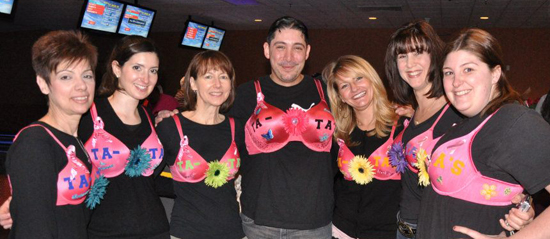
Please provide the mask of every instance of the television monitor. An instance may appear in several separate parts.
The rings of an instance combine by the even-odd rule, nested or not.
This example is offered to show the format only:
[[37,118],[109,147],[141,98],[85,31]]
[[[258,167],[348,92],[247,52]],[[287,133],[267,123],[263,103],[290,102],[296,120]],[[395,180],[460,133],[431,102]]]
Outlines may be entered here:
[[139,6],[140,7],[127,4],[119,28],[118,33],[126,35],[139,35],[145,37],[147,37],[150,31],[155,15],[156,11],[151,9],[146,8]]
[[0,12],[1,14],[10,15],[12,14],[14,10],[15,2],[17,0],[0,0]]
[[110,0],[87,0],[80,27],[95,30],[106,32],[115,33],[119,24],[120,19],[125,4],[116,1]]
[[187,24],[181,43],[181,45],[186,46],[197,48],[201,48],[204,38],[206,35],[207,30],[207,26],[203,24],[191,21],[188,21]]
[[210,26],[209,25],[202,47],[204,49],[215,50],[219,50],[225,34],[225,30],[218,28]]

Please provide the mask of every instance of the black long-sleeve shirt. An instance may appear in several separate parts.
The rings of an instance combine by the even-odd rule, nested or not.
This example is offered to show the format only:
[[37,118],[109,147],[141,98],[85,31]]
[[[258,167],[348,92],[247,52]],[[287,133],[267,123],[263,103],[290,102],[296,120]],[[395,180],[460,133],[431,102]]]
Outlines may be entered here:
[[[67,166],[68,159],[65,151],[49,134],[43,127],[30,127],[21,132],[17,139],[9,149],[6,164],[7,170],[13,189],[13,198],[10,205],[10,211],[14,222],[10,233],[9,238],[65,238],[69,239],[80,238],[87,238],[86,228],[89,217],[85,204],[56,206],[58,174]],[[86,166],[91,172],[91,166],[83,149],[77,138],[58,130],[43,122],[36,122],[32,124],[41,124],[50,130],[64,146],[75,145],[76,155]]]
[[[344,180],[342,173],[338,173],[335,180],[334,190],[335,192],[335,208],[332,223],[339,229],[349,236],[356,238],[395,238],[396,232],[396,215],[399,209],[399,204],[401,197],[401,180],[383,180],[373,179],[373,181],[365,185],[360,185],[353,181]],[[355,127],[350,136],[352,142],[360,143],[356,146],[348,147],[354,155],[361,155],[367,158],[389,139],[389,134],[385,137],[379,138],[376,136],[367,136],[368,132]],[[394,139],[402,129],[401,123],[394,133]]]
[[[254,155],[248,155],[245,147],[240,151],[242,160],[241,168],[242,182],[241,186],[243,191],[241,196],[242,212],[248,217],[254,219],[256,224],[279,228],[296,229],[313,229],[328,225],[331,221],[334,203],[333,188],[335,171],[333,167],[337,159],[329,152],[317,152],[308,148],[301,142],[290,142],[280,150],[270,153],[262,153]],[[261,87],[266,102],[282,110],[290,109],[293,103],[305,109],[309,108],[313,103],[318,104],[321,99],[316,86],[312,78],[307,76],[297,85],[290,87],[285,87],[277,84],[267,76],[260,78]],[[237,90],[237,96],[229,114],[245,123],[252,114],[256,105],[256,94],[253,80],[241,85]]]
[[[109,184],[104,198],[92,212],[88,230],[89,238],[169,238],[169,224],[162,204],[155,190],[154,176],[146,176],[130,177],[124,174],[109,179]],[[100,98],[95,100],[97,111],[105,124],[104,129],[123,143],[131,150],[141,144],[152,132],[147,116],[142,107],[138,107],[141,123],[136,126],[125,125],[118,117],[106,98]],[[90,139],[93,132],[93,122],[91,116],[88,112],[82,118],[79,128],[79,137],[85,142]],[[157,175],[162,166],[158,166],[153,175]]]
[[[219,238],[230,239],[239,239],[244,237],[239,211],[233,179],[216,189],[206,185],[203,180],[195,183],[173,181],[176,197],[170,223],[170,234],[179,238],[190,239],[215,239]],[[228,149],[232,141],[229,121],[227,117],[223,122],[215,125],[203,125],[192,121],[178,114],[183,133],[189,140],[189,146],[205,160],[209,162],[216,160],[221,160]],[[166,118],[157,127],[159,137],[165,149],[164,161],[169,165],[173,165],[180,149],[180,137],[173,118]],[[242,125],[236,122],[236,132],[242,132]],[[243,133],[238,133],[236,141],[242,142]]]

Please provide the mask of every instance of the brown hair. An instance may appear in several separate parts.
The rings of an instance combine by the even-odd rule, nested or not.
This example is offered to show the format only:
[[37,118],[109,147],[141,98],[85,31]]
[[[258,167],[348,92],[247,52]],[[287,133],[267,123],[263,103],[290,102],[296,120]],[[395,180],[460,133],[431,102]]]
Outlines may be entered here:
[[41,37],[33,44],[32,51],[32,65],[36,74],[44,79],[49,86],[50,82],[50,74],[55,71],[62,62],[68,62],[68,65],[84,60],[88,62],[93,72],[94,72],[97,64],[97,50],[95,46],[91,44],[86,35],[79,31],[70,31],[60,30],[50,32]]
[[342,101],[338,93],[338,86],[336,80],[338,76],[355,77],[362,76],[371,83],[373,90],[372,102],[375,116],[375,130],[367,134],[370,136],[375,135],[378,137],[384,137],[388,135],[397,117],[393,110],[390,102],[387,98],[387,94],[381,79],[372,66],[365,60],[359,56],[349,55],[341,57],[327,65],[323,71],[323,77],[327,82],[327,92],[331,105],[331,109],[336,121],[336,128],[334,136],[345,141],[347,145],[352,146],[356,145],[356,142],[350,142],[350,134],[356,126],[356,116],[352,107]]
[[232,106],[235,96],[235,72],[232,63],[226,55],[218,51],[207,50],[199,53],[194,56],[189,65],[183,82],[175,97],[179,103],[179,111],[191,111],[196,109],[197,98],[197,94],[192,90],[190,82],[192,78],[196,80],[199,76],[206,74],[209,70],[216,69],[221,71],[227,73],[231,80],[231,90],[228,98],[220,107],[219,111],[223,113],[227,112]]
[[139,36],[131,35],[133,36],[127,36],[118,41],[113,49],[109,58],[107,62],[106,71],[103,76],[102,81],[98,89],[98,96],[109,96],[113,94],[116,90],[120,90],[119,85],[118,79],[113,71],[112,66],[112,61],[117,61],[121,68],[133,55],[140,53],[149,52],[154,53],[159,56],[158,50],[156,46],[152,40]]
[[427,97],[430,98],[439,97],[444,95],[444,91],[442,83],[441,67],[443,58],[443,50],[445,45],[430,24],[423,20],[417,20],[404,25],[393,34],[387,48],[385,59],[385,69],[387,77],[397,103],[405,105],[409,104],[416,108],[417,102],[412,89],[400,76],[397,64],[397,55],[412,52],[422,53],[425,51],[430,54],[430,66],[427,81],[432,84],[429,92],[428,90]]
[[[458,37],[449,44],[445,52],[445,56],[452,52],[462,50],[467,51],[475,55],[483,62],[488,65],[489,69],[493,70],[497,66],[503,66],[503,62],[502,51],[499,43],[492,35],[485,31],[480,29],[474,28],[463,30]],[[522,103],[523,101],[519,93],[514,90],[509,83],[505,75],[504,71],[502,71],[496,87],[497,94],[484,108],[481,112],[481,115],[490,114],[494,112],[505,104],[516,102]]]

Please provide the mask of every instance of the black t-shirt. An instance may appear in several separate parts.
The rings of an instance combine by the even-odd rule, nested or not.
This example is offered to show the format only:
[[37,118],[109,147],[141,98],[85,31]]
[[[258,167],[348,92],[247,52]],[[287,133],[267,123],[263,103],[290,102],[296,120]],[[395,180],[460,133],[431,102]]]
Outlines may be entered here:
[[[240,170],[242,175],[242,193],[241,197],[242,211],[246,216],[254,219],[256,224],[279,228],[296,229],[312,229],[321,227],[330,223],[333,209],[333,191],[334,171],[332,167],[334,159],[330,152],[318,152],[310,150],[301,142],[294,141],[289,143],[281,149],[272,153],[262,153],[254,155],[248,155],[246,148],[241,149],[242,166]],[[321,100],[315,84],[312,78],[307,76],[297,85],[289,87],[281,86],[272,81],[268,75],[259,79],[266,102],[285,111],[290,108],[292,104],[296,104],[305,109],[311,108],[312,103],[318,104]],[[245,123],[252,114],[256,105],[256,93],[253,81],[249,81],[241,85],[237,90],[235,102],[230,112],[231,115]]]
[[[507,104],[500,109],[483,127],[474,138],[471,150],[472,159],[478,171],[485,176],[511,183],[520,184],[532,195],[550,184],[550,142],[548,138],[550,134],[550,126],[534,111],[518,104]],[[498,220],[503,217],[513,205],[507,206],[488,206],[469,202],[447,196],[438,195],[431,186],[425,190],[417,233],[419,238],[463,238],[468,236],[452,231],[452,227],[456,225],[465,226],[489,235],[495,235],[503,231]],[[436,147],[449,140],[463,136],[475,129],[486,117],[474,116],[465,120],[453,128],[437,143]]]
[[[396,234],[396,215],[399,209],[399,205],[401,193],[401,184],[400,180],[383,180],[373,179],[373,181],[365,185],[361,185],[344,179],[342,173],[337,174],[334,187],[335,197],[335,206],[332,224],[349,236],[356,238],[383,238],[394,239]],[[351,141],[360,144],[349,148],[354,155],[362,155],[367,158],[384,143],[388,141],[390,134],[382,138],[367,135],[368,132],[355,127],[350,136]],[[394,139],[402,129],[402,124],[399,124],[394,133]]]
[[[142,176],[130,177],[123,173],[113,178],[108,178],[109,182],[106,193],[100,203],[92,212],[91,219],[88,229],[88,237],[94,238],[169,238],[169,226],[164,209],[159,197],[156,193],[153,176],[146,177]],[[106,98],[100,98],[95,100],[98,115],[102,118],[105,130],[118,139],[127,147],[132,150],[145,141],[152,131],[146,114],[142,107],[138,107],[141,123],[136,127],[129,127],[120,120]],[[90,139],[93,132],[93,122],[89,112],[83,116],[79,126],[79,137],[85,142]],[[159,165],[154,175],[158,175],[158,171],[162,169]]]
[[[58,174],[67,166],[68,159],[64,150],[49,134],[44,128],[38,126],[25,129],[20,134],[8,151],[6,165],[13,189],[13,198],[10,205],[10,211],[14,223],[9,236],[11,238],[87,238],[86,228],[89,218],[84,202],[78,205],[68,205],[56,206]],[[86,166],[91,173],[91,165],[83,148],[77,138],[58,130],[43,122],[36,122],[32,124],[40,124],[49,129],[66,148],[70,145],[75,146],[76,155]]]
[[[405,222],[416,224],[418,220],[418,216],[420,212],[420,208],[423,190],[425,188],[418,184],[418,175],[410,170],[407,169],[402,175],[402,185],[403,189],[402,194],[402,199],[400,205],[400,216]],[[445,106],[444,106],[435,114],[427,120],[417,125],[414,124],[414,115],[408,126],[403,133],[403,145],[405,146],[410,140],[431,128],[441,113]],[[451,106],[449,106],[434,128],[433,137],[435,139],[441,136],[456,123],[462,121],[462,116]]]
[[[173,182],[176,196],[175,202],[171,217],[170,226],[171,235],[181,238],[190,239],[215,239],[219,238],[238,239],[245,237],[242,227],[233,179],[222,186],[217,188],[213,188],[205,184],[204,180],[196,183]],[[231,130],[228,116],[222,123],[214,125],[203,125],[192,121],[178,114],[183,134],[188,137],[189,146],[208,162],[216,160],[221,160],[231,144]],[[170,117],[163,120],[157,127],[157,132],[165,150],[164,159],[168,165],[173,165],[179,152],[181,139],[176,127],[174,119]],[[242,132],[242,124],[236,123],[236,132]],[[242,133],[235,136],[242,137]]]

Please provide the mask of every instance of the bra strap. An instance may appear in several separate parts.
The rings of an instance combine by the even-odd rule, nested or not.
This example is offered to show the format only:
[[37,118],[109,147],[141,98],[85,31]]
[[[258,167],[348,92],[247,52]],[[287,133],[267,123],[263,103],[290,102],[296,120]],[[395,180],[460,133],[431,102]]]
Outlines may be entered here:
[[393,125],[392,128],[392,129],[391,133],[389,137],[392,141],[393,140],[393,136],[396,129],[397,128],[398,120],[396,120]]
[[448,102],[436,120],[432,125],[430,128],[430,129],[434,129],[438,122],[445,113],[449,107],[450,105]]
[[44,128],[47,133],[62,147],[65,152],[67,151],[67,149],[58,139],[48,128],[42,125],[38,124],[33,124],[29,125],[20,130],[14,138],[13,142],[15,142],[20,133],[24,130],[31,127],[40,127]]
[[321,101],[325,101],[326,102],[325,100],[324,91],[323,91],[321,82],[317,79],[314,79],[314,81],[316,85],[318,92],[321,98]]
[[[254,83],[256,92],[256,96],[259,94],[262,94],[263,95],[260,84],[259,80],[255,80]],[[258,103],[259,101],[259,97],[256,97]]]
[[92,120],[94,123],[95,124],[96,119],[98,115],[96,106],[95,102],[94,102],[91,107],[90,109],[90,113],[92,118]]
[[147,117],[147,119],[152,130],[152,132],[156,132],[151,120],[151,118],[150,118],[148,113],[147,112],[146,108],[142,105],[143,111],[144,109],[145,114]]
[[231,132],[232,137],[232,141],[236,140],[235,139],[235,123],[233,118],[231,117],[229,117]]
[[173,116],[179,135],[181,140],[182,138],[183,140],[183,135],[181,125],[181,123],[179,119],[178,114],[176,114],[174,115]]

